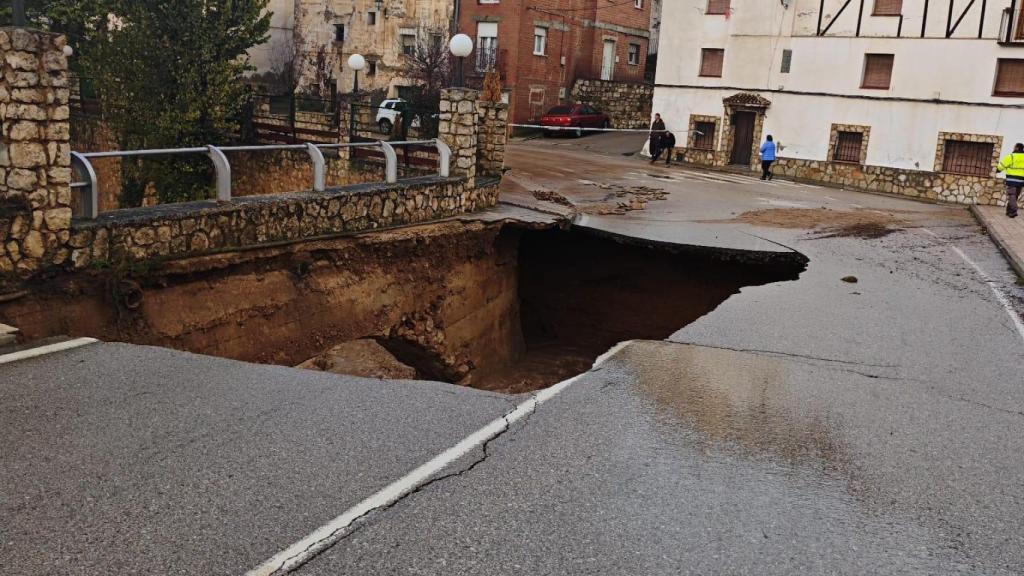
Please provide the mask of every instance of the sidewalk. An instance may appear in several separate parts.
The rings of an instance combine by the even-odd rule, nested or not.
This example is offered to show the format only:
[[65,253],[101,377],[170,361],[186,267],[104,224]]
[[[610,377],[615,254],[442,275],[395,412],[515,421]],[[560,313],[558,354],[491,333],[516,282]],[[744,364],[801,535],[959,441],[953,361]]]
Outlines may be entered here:
[[1024,216],[1016,219],[1011,219],[1005,216],[1005,207],[972,205],[971,211],[979,222],[988,232],[990,236],[1007,258],[1019,277],[1024,278]]

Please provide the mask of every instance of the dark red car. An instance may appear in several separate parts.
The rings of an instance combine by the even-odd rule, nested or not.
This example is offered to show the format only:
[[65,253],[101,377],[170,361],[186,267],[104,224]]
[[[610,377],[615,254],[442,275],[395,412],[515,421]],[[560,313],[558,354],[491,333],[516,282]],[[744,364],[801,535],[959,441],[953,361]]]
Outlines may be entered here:
[[608,116],[585,104],[577,104],[569,106],[556,106],[549,110],[541,119],[541,125],[546,127],[569,128],[576,128],[576,130],[544,130],[544,136],[549,136],[554,133],[568,133],[580,137],[585,131],[578,128],[600,128],[607,129],[611,127],[611,122]]

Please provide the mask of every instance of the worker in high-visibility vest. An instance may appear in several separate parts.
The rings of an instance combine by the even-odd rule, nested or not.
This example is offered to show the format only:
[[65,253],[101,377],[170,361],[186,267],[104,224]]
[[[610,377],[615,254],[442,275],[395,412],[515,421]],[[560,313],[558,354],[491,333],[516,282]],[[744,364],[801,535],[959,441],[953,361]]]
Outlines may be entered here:
[[997,168],[997,172],[1006,172],[1007,200],[1006,213],[1008,217],[1013,218],[1017,217],[1018,213],[1018,200],[1023,186],[1024,188],[1024,144],[1018,142],[1014,147],[1013,152],[1004,158]]

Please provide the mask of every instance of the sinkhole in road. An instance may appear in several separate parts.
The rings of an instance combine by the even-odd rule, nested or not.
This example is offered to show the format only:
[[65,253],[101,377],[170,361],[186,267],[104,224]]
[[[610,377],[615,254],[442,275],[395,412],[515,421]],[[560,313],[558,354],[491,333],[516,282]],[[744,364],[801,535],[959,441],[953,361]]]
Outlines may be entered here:
[[743,287],[797,279],[807,263],[805,256],[792,252],[746,252],[659,243],[582,228],[507,222],[446,222],[256,250],[206,255],[140,269],[99,269],[51,277],[17,299],[0,304],[0,322],[18,326],[28,339],[68,335],[167,347],[239,360],[377,378],[435,380],[512,394],[540,389],[587,370],[598,356],[620,341],[639,339],[661,340],[708,313]]
[[595,359],[618,342],[636,339],[663,339],[711,311],[743,287],[797,279],[807,260],[796,253],[755,253],[665,244],[582,229],[521,230],[507,227],[495,239],[491,256],[470,258],[475,264],[462,272],[462,281],[448,280],[449,292],[427,313],[407,315],[385,334],[345,343],[305,363],[304,367],[383,377],[400,377],[438,380],[507,393],[520,393],[541,389],[589,369]]

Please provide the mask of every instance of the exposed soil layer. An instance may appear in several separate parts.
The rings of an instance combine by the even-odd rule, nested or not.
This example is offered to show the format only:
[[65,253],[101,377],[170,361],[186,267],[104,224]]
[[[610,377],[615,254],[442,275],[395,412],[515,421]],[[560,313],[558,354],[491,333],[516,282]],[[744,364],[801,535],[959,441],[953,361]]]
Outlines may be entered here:
[[743,287],[796,279],[807,261],[797,253],[738,259],[733,254],[643,243],[639,240],[609,235],[597,235],[579,230],[567,231],[527,232],[520,245],[520,312],[526,352],[514,363],[477,381],[481,388],[519,392],[545,387],[586,370],[598,356],[621,341],[637,339],[661,340],[708,313]]
[[728,222],[743,223],[760,226],[793,229],[818,229],[823,233],[819,238],[846,237],[871,238],[880,238],[899,230],[901,226],[906,224],[906,220],[899,217],[896,211],[857,210],[847,211],[832,210],[825,208],[816,209],[780,208],[744,212],[733,219],[712,221],[717,223]]
[[744,286],[795,279],[807,262],[801,255],[708,252],[559,229],[528,229],[517,225],[452,222],[339,239],[170,262],[149,270],[100,270],[53,278],[31,288],[28,295],[0,304],[0,322],[16,325],[31,339],[63,334],[156,345],[249,361],[278,364],[370,377],[431,379],[508,392],[523,392],[542,388],[586,370],[596,357],[621,340],[662,339],[710,311]]

